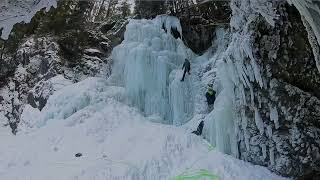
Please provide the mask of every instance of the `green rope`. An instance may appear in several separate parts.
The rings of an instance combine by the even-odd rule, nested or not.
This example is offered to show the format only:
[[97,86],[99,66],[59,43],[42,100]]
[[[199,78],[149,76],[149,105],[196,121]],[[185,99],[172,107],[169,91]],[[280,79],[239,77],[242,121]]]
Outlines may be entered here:
[[[191,172],[187,173],[187,171],[191,169],[196,162],[200,160],[201,159],[198,159],[192,164],[190,168],[188,168],[181,174],[176,177],[175,177],[170,180],[194,180],[205,179],[214,180],[218,180],[218,176],[214,175],[216,174],[211,173],[207,170],[203,169],[198,170],[200,171],[195,172]],[[204,141],[204,142],[207,146],[208,144],[208,153],[213,150],[214,150],[215,147],[211,144],[205,140]]]
[[208,145],[208,149],[209,151],[208,154],[210,151],[214,150],[215,147],[207,141],[205,139],[204,142]]
[[187,174],[183,174],[176,177],[171,180],[197,180],[202,179],[206,178],[204,179],[214,180],[218,180],[218,177],[215,175],[211,173],[208,170],[202,169],[200,171],[192,173]]

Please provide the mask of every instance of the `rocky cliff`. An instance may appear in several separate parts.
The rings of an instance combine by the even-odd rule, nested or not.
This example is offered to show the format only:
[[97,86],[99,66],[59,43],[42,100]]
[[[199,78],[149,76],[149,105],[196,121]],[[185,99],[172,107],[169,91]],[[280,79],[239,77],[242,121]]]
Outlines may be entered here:
[[[89,21],[87,13],[91,11],[95,8],[89,1],[59,1],[56,8],[52,8],[49,12],[39,11],[28,24],[21,23],[15,25],[8,39],[0,41],[0,53],[1,57],[0,76],[0,120],[1,126],[10,126],[13,133],[16,133],[22,112],[25,105],[28,104],[41,110],[45,105],[48,98],[57,88],[53,85],[61,82],[62,86],[65,82],[77,82],[89,76],[108,76],[111,72],[110,66],[111,60],[107,58],[113,47],[122,41],[125,28],[127,22],[125,17],[117,17],[111,16],[101,21],[97,22]],[[58,79],[55,76],[60,75]]]
[[[278,173],[285,176],[307,178],[319,178],[320,159],[319,152],[320,143],[319,139],[320,125],[320,99],[318,90],[320,86],[320,74],[317,68],[314,48],[308,37],[308,30],[300,13],[294,6],[290,6],[287,1],[267,2],[262,2],[255,3],[247,1],[232,1],[234,15],[241,16],[245,19],[242,27],[233,26],[233,32],[248,36],[252,50],[251,54],[246,51],[246,55],[241,63],[249,72],[251,67],[255,78],[244,86],[245,99],[246,103],[238,103],[238,117],[236,121],[238,132],[239,153],[241,159],[265,166]],[[237,96],[241,99],[241,88],[238,87]],[[249,14],[240,14],[243,9]],[[268,6],[275,11],[267,10]],[[235,64],[240,62],[234,59]],[[251,79],[249,74],[247,79]],[[259,10],[261,6],[265,7]]]

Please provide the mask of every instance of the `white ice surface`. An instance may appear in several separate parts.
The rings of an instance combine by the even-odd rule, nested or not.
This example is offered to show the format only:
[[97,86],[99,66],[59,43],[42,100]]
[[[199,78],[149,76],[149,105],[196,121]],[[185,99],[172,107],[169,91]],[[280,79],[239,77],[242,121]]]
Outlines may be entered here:
[[[128,95],[131,104],[139,108],[145,115],[162,117],[162,123],[170,124],[181,125],[191,119],[194,110],[193,103],[193,96],[191,88],[191,84],[194,76],[186,75],[185,82],[180,82],[183,72],[181,69],[185,58],[189,59],[193,65],[194,55],[192,51],[185,46],[181,39],[175,39],[171,34],[171,28],[176,29],[181,33],[181,28],[179,20],[175,17],[162,15],[152,20],[131,20],[127,26],[123,42],[112,51],[112,58],[114,62],[113,72],[111,79],[115,84],[124,87]],[[166,31],[161,27],[165,27]]]

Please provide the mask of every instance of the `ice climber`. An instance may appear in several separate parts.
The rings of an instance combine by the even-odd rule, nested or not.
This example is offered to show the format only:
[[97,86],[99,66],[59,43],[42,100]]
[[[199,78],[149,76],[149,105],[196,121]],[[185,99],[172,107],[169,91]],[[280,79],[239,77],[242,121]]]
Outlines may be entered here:
[[208,84],[208,88],[206,93],[206,97],[208,105],[209,110],[212,110],[215,100],[215,97],[216,93],[213,89],[213,84]]
[[197,130],[192,132],[193,133],[199,136],[202,135],[203,125],[204,127],[204,121],[201,121],[197,128]]
[[184,81],[185,76],[188,71],[189,76],[190,75],[191,65],[189,60],[187,59],[185,59],[185,61],[183,65],[182,70],[184,70],[184,73],[182,78],[181,81]]

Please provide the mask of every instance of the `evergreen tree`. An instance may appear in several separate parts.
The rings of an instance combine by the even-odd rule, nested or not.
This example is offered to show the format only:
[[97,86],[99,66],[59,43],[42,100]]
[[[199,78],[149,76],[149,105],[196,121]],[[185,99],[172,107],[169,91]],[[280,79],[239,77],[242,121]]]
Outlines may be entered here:
[[120,12],[122,16],[122,17],[126,17],[130,15],[131,14],[130,5],[127,1],[128,0],[124,0],[118,8],[118,9]]
[[140,0],[135,0],[135,13],[143,18],[153,18],[157,15],[159,14],[163,14],[166,12],[165,5],[165,1],[161,0],[152,1]]
[[98,20],[102,20],[106,18],[106,17],[110,17],[113,16],[116,9],[116,7],[118,0],[102,0],[102,1],[97,17]]

